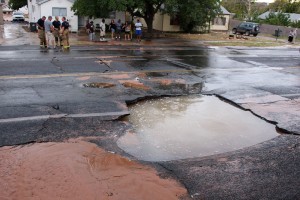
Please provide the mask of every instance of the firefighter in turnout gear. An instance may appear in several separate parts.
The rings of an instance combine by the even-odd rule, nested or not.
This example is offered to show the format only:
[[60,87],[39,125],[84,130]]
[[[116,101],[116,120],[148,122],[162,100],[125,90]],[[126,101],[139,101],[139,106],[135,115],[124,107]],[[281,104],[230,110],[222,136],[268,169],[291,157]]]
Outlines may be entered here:
[[62,38],[62,42],[63,46],[64,49],[68,49],[70,48],[69,41],[69,23],[67,22],[65,17],[62,17],[62,23],[61,27],[60,34]]

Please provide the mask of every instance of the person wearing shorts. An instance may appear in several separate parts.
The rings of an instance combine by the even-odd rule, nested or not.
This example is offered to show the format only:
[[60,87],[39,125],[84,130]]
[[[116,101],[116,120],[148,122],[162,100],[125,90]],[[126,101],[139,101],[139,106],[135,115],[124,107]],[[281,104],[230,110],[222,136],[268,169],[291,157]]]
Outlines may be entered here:
[[105,31],[106,27],[105,23],[105,19],[102,19],[102,22],[100,24],[100,41],[105,41]]
[[131,40],[130,34],[131,32],[131,23],[125,22],[124,26],[123,27],[125,30],[125,40]]
[[52,33],[54,29],[54,25],[53,27],[51,20],[52,22],[52,16],[49,16],[47,20],[46,20],[44,24],[45,28],[46,44],[48,45],[48,49],[50,49],[50,43],[54,49],[55,48],[54,39],[53,33]]
[[142,29],[142,24],[139,19],[138,19],[136,23],[135,24],[135,29],[136,29],[135,33],[137,37],[137,41],[140,42],[141,41]]
[[116,24],[116,41],[117,39],[121,40],[121,36],[122,26],[121,19],[119,19]]
[[116,25],[114,21],[115,20],[111,20],[111,22],[109,28],[111,31],[111,35],[112,41],[114,39],[114,35],[116,31]]

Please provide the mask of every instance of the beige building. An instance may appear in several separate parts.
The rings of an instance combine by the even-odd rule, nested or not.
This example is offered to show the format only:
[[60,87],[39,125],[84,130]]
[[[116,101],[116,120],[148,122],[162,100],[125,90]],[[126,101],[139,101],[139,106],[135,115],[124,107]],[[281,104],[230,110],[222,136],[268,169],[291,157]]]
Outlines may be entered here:
[[[176,32],[180,31],[179,22],[178,24],[178,19],[174,18],[167,14],[157,13],[154,18],[153,24],[153,28],[156,30],[167,32]],[[225,8],[221,6],[221,8],[222,14],[221,14],[214,19],[212,21],[210,25],[210,30],[215,31],[227,31],[229,30],[229,26],[230,14]],[[144,27],[146,27],[146,23],[142,20]]]

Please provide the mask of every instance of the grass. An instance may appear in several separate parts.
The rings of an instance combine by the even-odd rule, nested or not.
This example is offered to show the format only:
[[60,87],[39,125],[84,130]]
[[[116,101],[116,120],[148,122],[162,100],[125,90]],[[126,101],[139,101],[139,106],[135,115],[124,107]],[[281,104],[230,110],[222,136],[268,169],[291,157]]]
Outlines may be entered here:
[[[208,34],[195,34],[173,33],[167,33],[165,37],[176,38],[189,39],[194,40],[198,40],[202,41],[204,45],[215,46],[238,46],[259,47],[267,47],[282,46],[287,44],[287,38],[283,36],[279,37],[277,41],[274,36],[266,34],[258,34],[260,35],[256,37],[250,36],[244,36],[240,39],[237,39],[235,36],[234,39],[229,39],[229,33],[225,32],[212,32]],[[300,41],[300,37],[299,39],[298,37],[296,41]]]

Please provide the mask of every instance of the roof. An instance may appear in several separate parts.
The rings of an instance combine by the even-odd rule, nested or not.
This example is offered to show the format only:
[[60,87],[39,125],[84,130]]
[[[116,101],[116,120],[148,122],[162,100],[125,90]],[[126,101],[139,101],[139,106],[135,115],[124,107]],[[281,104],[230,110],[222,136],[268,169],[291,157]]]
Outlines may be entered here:
[[222,6],[220,6],[222,14],[226,15],[230,15],[231,14],[227,9]]
[[[284,13],[282,14],[289,15],[290,20],[293,21],[299,21],[300,19],[300,14],[294,13]],[[258,16],[259,19],[265,19],[270,15],[268,14],[273,13],[277,15],[279,12],[272,12],[268,11]]]
[[[47,2],[52,0],[36,0],[37,4],[42,4]],[[74,0],[66,0],[72,3],[73,3],[76,1]]]

